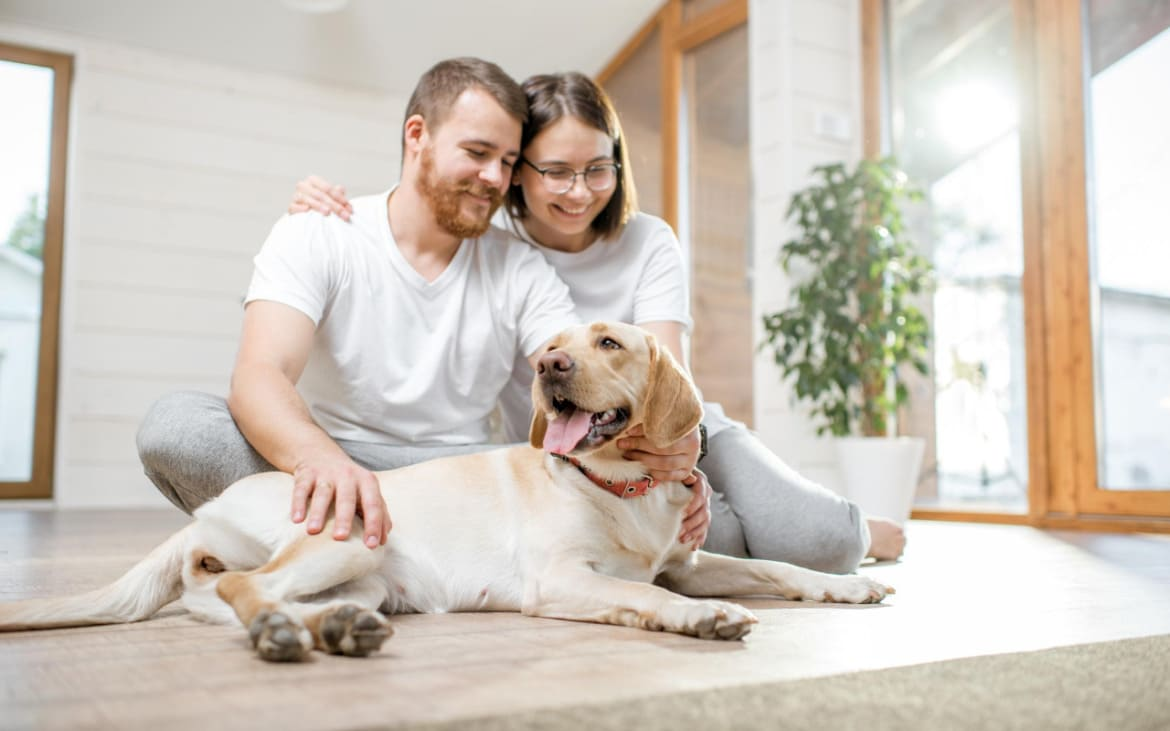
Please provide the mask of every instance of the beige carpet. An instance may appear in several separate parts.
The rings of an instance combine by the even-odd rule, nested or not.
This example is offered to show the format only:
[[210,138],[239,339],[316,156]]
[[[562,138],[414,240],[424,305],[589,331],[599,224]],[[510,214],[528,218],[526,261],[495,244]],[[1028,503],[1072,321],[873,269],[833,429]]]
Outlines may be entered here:
[[979,657],[829,677],[656,697],[604,706],[582,706],[498,717],[410,726],[414,729],[475,729],[507,731],[581,729],[626,731],[811,728],[826,729],[989,729],[1100,729],[1111,731],[1170,729],[1170,634],[1151,637],[1065,647],[1033,652]]

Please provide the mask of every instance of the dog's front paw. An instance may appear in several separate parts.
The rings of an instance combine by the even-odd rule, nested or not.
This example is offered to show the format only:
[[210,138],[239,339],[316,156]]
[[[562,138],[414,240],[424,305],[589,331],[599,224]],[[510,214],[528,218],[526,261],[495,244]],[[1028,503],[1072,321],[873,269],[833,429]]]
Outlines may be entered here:
[[388,621],[377,612],[357,605],[349,604],[327,610],[321,620],[319,632],[322,646],[327,652],[354,657],[364,657],[379,649],[385,640],[392,635],[393,631]]
[[758,619],[746,608],[733,603],[714,600],[691,600],[672,607],[679,615],[677,622],[664,622],[664,628],[703,639],[722,640],[740,640],[751,631],[751,626],[757,623]]
[[289,614],[276,610],[259,612],[250,624],[248,630],[252,645],[262,659],[274,662],[289,662],[303,660],[312,648],[312,636],[299,620]]
[[822,596],[816,600],[827,602],[864,604],[879,603],[887,596],[895,593],[895,589],[868,577],[859,575],[846,575],[844,576],[834,576],[823,588]]

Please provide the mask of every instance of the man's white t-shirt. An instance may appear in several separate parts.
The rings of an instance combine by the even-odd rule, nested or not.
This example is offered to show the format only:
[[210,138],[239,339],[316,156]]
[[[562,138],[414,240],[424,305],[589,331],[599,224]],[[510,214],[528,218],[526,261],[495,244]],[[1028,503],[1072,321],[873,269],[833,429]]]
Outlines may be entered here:
[[351,223],[311,212],[283,217],[276,223],[257,257],[246,301],[266,300],[283,303],[307,315],[317,327],[310,357],[297,387],[317,423],[334,439],[393,444],[462,444],[487,442],[490,434],[488,419],[518,360],[522,362],[559,331],[577,322],[568,290],[539,252],[502,229],[492,228],[480,238],[464,240],[444,272],[429,283],[402,257],[388,224],[388,192],[354,199]]

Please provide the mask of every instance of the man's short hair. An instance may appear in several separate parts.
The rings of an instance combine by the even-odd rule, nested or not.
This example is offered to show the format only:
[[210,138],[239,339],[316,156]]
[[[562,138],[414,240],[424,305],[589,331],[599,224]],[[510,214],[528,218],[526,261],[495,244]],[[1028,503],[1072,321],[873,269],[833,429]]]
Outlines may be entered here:
[[471,88],[480,88],[493,97],[507,113],[524,125],[528,119],[528,105],[526,96],[521,86],[496,64],[473,57],[460,57],[439,62],[422,75],[412,94],[407,106],[404,121],[417,114],[421,116],[432,131],[442,124],[462,93]]

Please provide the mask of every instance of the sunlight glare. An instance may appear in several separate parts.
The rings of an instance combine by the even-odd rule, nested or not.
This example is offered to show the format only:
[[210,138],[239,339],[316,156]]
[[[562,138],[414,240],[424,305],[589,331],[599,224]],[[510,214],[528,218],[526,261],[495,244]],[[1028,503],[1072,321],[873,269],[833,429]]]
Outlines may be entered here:
[[948,87],[939,94],[935,113],[939,136],[956,151],[966,153],[980,148],[1015,128],[1017,123],[1016,110],[1011,95],[990,82],[982,80],[973,80]]

